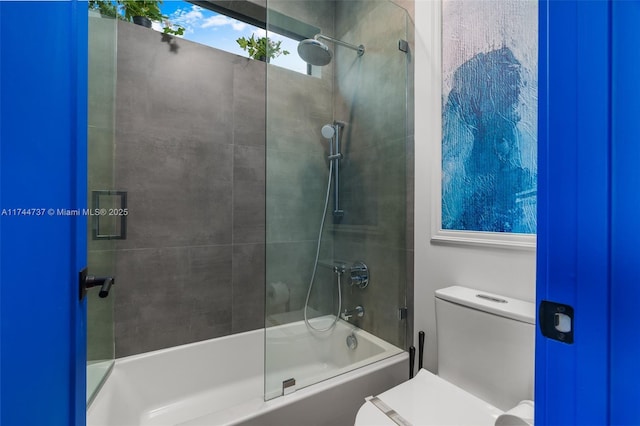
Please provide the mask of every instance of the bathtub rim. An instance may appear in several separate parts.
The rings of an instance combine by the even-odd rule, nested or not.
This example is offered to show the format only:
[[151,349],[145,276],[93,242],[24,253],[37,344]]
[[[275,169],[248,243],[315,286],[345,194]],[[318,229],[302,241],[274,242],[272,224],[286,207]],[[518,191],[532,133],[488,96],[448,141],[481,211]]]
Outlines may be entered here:
[[[224,408],[201,414],[193,418],[186,418],[177,424],[188,423],[193,420],[210,418],[215,419],[218,414],[226,421],[220,424],[234,425],[250,419],[256,418],[313,395],[367,375],[379,370],[405,362],[408,358],[408,353],[399,347],[395,346],[364,330],[357,328],[357,330],[397,350],[380,358],[344,372],[326,378],[308,386],[302,387],[290,394],[265,400],[264,386],[265,380],[264,363],[256,369],[263,371],[257,375],[262,383],[259,394],[247,394],[247,399]],[[116,359],[113,364],[111,372],[125,368],[132,368],[129,364],[143,362],[149,358],[153,359],[159,356],[193,350],[201,346],[207,346],[213,343],[224,345],[227,340],[250,339],[259,339],[260,352],[265,350],[267,331],[275,327],[267,327],[213,338],[128,356]],[[87,406],[87,417],[92,413],[95,401],[102,398],[110,399],[114,389],[109,388],[109,393],[102,395],[96,395],[91,404]],[[302,320],[278,326],[295,327],[297,322],[301,330],[304,326]],[[143,419],[149,407],[141,406],[139,419]],[[354,324],[346,322],[342,326],[349,328],[355,328]],[[235,411],[237,415],[229,419],[227,414]],[[261,359],[264,360],[264,351]],[[214,424],[219,424],[214,419]]]
[[[378,361],[362,366],[350,371],[327,379],[306,387],[300,389],[290,394],[274,398],[266,401],[262,398],[258,399],[250,400],[244,403],[230,408],[236,411],[249,413],[233,417],[233,420],[220,423],[214,423],[218,426],[233,426],[240,425],[246,422],[277,410],[289,405],[313,396],[319,393],[330,390],[378,371],[388,368],[392,368],[397,364],[406,364],[410,356],[406,350]],[[213,412],[202,416],[187,420],[182,424],[175,426],[186,426],[204,424],[208,420],[218,420],[214,418],[220,412]],[[361,402],[365,404],[365,398]],[[408,367],[407,369],[407,380],[408,378]]]

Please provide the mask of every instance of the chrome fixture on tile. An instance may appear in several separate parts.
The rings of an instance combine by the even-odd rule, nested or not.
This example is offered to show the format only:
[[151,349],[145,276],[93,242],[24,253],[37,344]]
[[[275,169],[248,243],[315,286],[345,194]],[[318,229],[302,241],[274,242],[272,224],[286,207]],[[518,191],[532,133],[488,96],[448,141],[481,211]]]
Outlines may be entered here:
[[356,51],[358,57],[362,56],[365,52],[365,47],[361,44],[357,46],[331,37],[320,34],[318,34],[312,39],[305,39],[300,42],[297,49],[300,57],[306,62],[311,65],[320,66],[325,66],[331,62],[333,55],[327,45],[319,41],[320,38],[331,42],[337,45],[352,49]]
[[340,161],[344,158],[340,150],[340,142],[341,130],[345,127],[345,123],[340,121],[335,121],[331,124],[327,124],[322,127],[321,133],[325,138],[329,140],[329,154],[327,158],[330,162],[331,168],[333,172],[334,204],[333,216],[336,221],[339,221],[344,215],[344,210],[340,209],[339,183]]
[[337,264],[333,265],[333,270],[336,275],[336,287],[338,298],[338,307],[333,320],[329,325],[323,328],[318,328],[310,323],[308,317],[308,306],[317,270],[325,219],[327,212],[329,203],[332,180],[335,178],[335,204],[334,217],[341,217],[343,212],[339,210],[338,201],[338,162],[341,157],[339,150],[339,131],[345,124],[337,121],[332,124],[326,124],[321,129],[321,135],[330,141],[329,170],[323,211],[318,233],[315,258],[312,272],[308,288],[303,311],[304,321],[306,325],[311,331],[321,333],[332,331],[340,317],[340,313],[342,310],[342,289],[341,278],[346,269],[346,265],[341,265]]
[[367,287],[369,283],[369,271],[367,265],[361,261],[357,261],[351,266],[350,271],[350,282],[351,286],[355,286],[361,289],[363,289]]
[[[310,323],[308,317],[308,305],[317,271],[323,230],[331,196],[331,187],[333,182],[334,211],[333,209],[334,222],[338,223],[344,215],[344,210],[340,209],[339,182],[339,172],[340,160],[344,157],[340,151],[340,141],[341,131],[345,126],[345,122],[335,121],[321,126],[321,134],[329,143],[329,169],[323,211],[318,234],[314,264],[308,288],[303,311],[304,321],[307,327],[314,332],[330,332],[335,326],[342,313],[342,276],[347,270],[347,266],[343,263],[337,262],[332,265],[333,271],[336,275],[336,287],[338,299],[338,307],[333,321],[324,328],[318,328]],[[351,286],[355,285],[360,288],[365,288],[368,284],[368,270],[364,262],[357,262],[349,270]]]
[[346,321],[348,321],[355,316],[359,318],[363,317],[365,313],[363,306],[359,305],[354,308],[354,309],[350,310],[346,309],[341,313],[341,318]]

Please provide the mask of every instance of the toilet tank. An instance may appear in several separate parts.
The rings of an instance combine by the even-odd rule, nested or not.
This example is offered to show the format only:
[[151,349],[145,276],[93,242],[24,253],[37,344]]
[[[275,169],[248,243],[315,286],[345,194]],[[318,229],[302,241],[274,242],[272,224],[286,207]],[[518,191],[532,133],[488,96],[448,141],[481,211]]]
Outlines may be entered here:
[[448,381],[502,410],[513,408],[519,402],[526,399],[533,400],[534,368],[535,304],[461,286],[454,286],[436,290],[436,311],[438,354],[438,375]]

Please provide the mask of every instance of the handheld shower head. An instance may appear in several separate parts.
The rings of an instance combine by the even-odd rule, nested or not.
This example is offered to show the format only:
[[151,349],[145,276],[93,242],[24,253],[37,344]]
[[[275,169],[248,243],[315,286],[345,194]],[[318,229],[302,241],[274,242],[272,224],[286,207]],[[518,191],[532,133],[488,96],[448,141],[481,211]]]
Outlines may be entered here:
[[323,137],[327,139],[332,139],[335,134],[335,128],[332,124],[327,124],[322,127],[321,132]]

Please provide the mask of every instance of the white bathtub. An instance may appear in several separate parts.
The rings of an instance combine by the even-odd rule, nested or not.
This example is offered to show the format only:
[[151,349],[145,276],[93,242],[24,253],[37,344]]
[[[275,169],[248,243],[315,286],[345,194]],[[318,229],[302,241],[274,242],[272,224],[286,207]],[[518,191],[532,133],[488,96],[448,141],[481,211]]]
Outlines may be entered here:
[[[265,402],[264,349],[264,330],[253,331],[124,358],[116,360],[112,373],[87,411],[87,426],[123,426],[180,425],[184,426],[237,425],[351,425],[365,396],[379,393],[407,379],[408,373],[407,353],[341,320],[330,336],[309,333],[303,322],[268,328],[268,351],[267,396],[281,395],[282,380],[295,378],[298,384],[295,392]],[[358,347],[354,350],[347,348],[346,337],[352,333],[357,337]],[[302,387],[319,380],[324,380],[319,383]],[[360,368],[351,371],[353,365]]]

